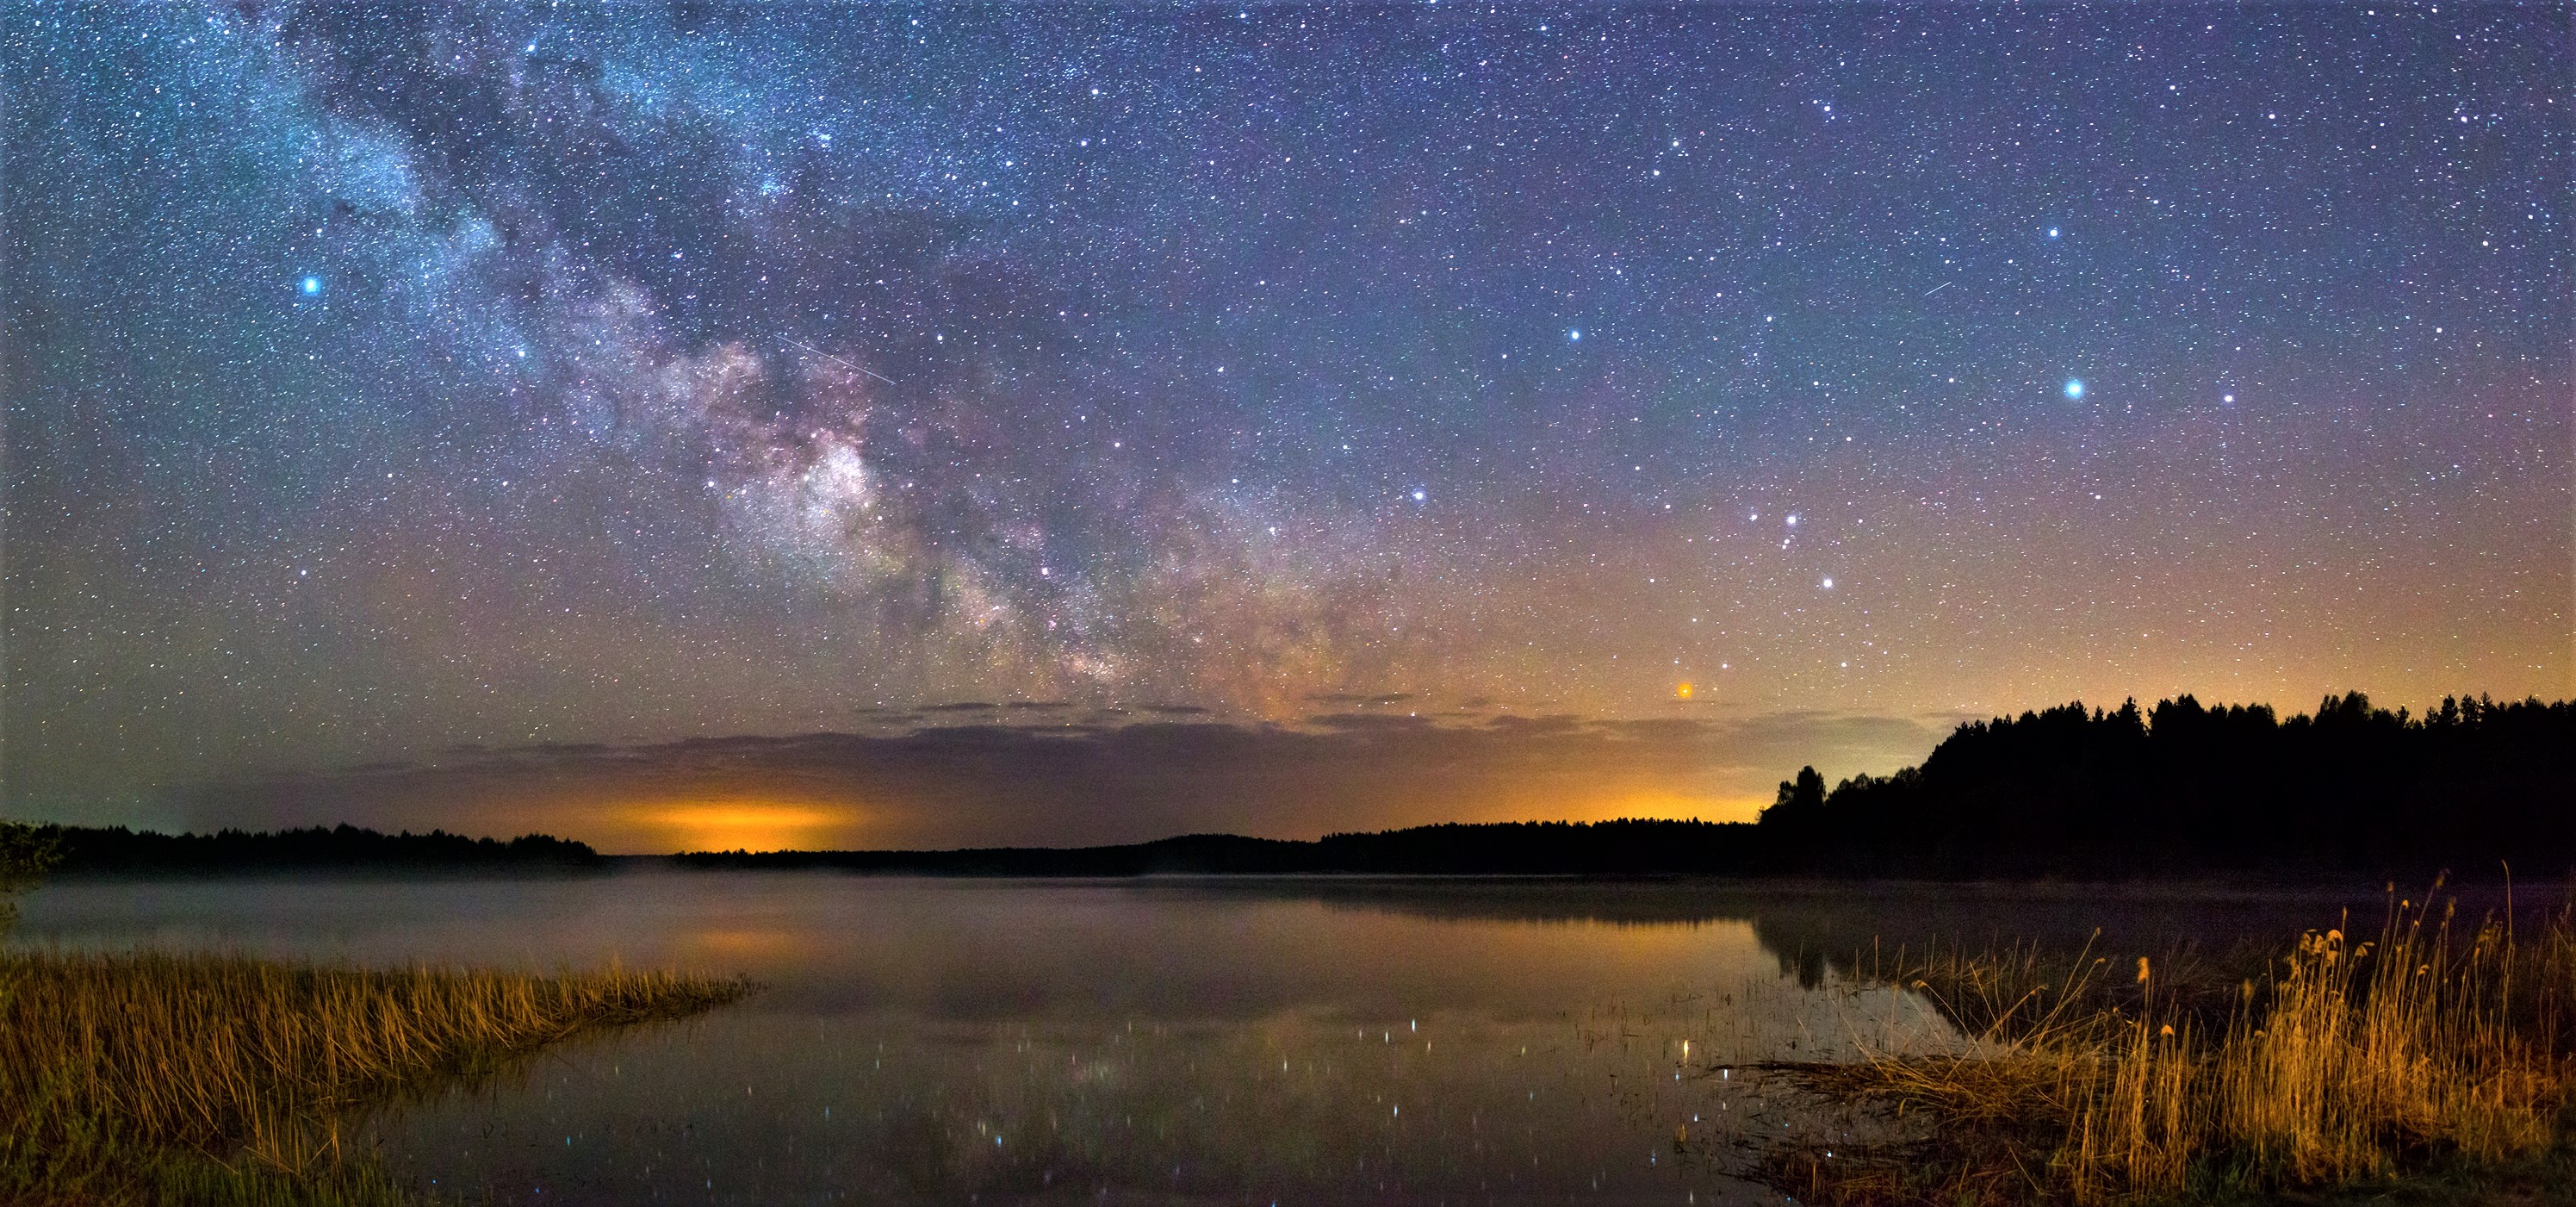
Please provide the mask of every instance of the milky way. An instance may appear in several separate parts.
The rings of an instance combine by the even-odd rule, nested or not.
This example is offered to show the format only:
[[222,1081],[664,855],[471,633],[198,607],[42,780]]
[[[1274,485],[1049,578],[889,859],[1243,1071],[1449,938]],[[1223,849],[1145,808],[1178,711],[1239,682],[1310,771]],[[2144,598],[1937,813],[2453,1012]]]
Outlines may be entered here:
[[2355,686],[2395,705],[2460,691],[2564,693],[2570,681],[2570,27],[2564,7],[1657,8],[443,7],[8,4],[6,26],[8,801],[22,810],[110,814],[173,784],[483,746],[859,729],[886,711],[965,701],[1180,705],[1287,723],[1352,692],[1447,716],[1939,715],[2179,691],[2297,705]]

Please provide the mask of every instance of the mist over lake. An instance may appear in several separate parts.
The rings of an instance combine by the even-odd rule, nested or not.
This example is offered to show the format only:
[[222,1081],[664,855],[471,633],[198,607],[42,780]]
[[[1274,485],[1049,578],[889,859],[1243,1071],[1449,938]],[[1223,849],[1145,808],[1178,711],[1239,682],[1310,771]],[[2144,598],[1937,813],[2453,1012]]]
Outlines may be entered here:
[[1921,998],[1854,974],[1878,952],[1939,937],[2039,939],[2071,954],[2100,926],[2104,951],[2277,937],[2378,907],[2368,894],[2019,888],[1364,880],[926,881],[810,873],[635,873],[590,877],[71,880],[31,896],[18,940],[33,945],[214,947],[369,964],[423,961],[533,970],[623,963],[751,975],[766,988],[745,1003],[698,1019],[590,1039],[374,1117],[364,1132],[401,1179],[499,1203],[1156,1202],[1778,1202],[1778,1193],[1741,1179],[1756,1140],[1822,1139],[1881,1126],[1729,1063],[1955,1047],[1960,1033]]

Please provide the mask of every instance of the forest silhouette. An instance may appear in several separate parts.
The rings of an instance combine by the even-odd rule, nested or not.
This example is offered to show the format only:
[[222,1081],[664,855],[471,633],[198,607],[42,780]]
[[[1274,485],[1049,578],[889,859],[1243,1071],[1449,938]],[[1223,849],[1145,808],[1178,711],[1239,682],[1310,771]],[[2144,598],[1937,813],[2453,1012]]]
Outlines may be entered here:
[[602,867],[605,859],[586,844],[542,834],[525,835],[506,841],[443,832],[389,834],[344,824],[260,833],[227,828],[213,833],[172,835],[119,827],[34,826],[30,834],[59,872],[139,873],[387,869],[517,870]]
[[1111,847],[853,851],[706,851],[647,857],[602,857],[582,843],[531,834],[504,843],[443,833],[387,835],[356,828],[172,836],[115,829],[42,827],[69,872],[210,872],[358,868],[513,871],[595,869],[654,861],[687,868],[827,869],[858,873],[972,876],[1303,875],[1701,875],[1841,878],[2107,880],[2216,877],[2280,880],[2419,878],[2446,870],[2467,879],[2562,878],[2576,871],[2576,703],[2449,698],[2422,716],[2376,708],[2357,692],[2325,697],[2314,714],[2279,718],[2268,705],[2204,706],[2191,696],[2107,710],[2076,703],[1958,726],[1921,764],[1884,777],[1859,774],[1829,788],[1812,766],[1797,772],[1754,823],[1655,819],[1434,825],[1295,841],[1206,833]]
[[2576,855],[2576,703],[2447,698],[2422,717],[2380,709],[2358,692],[2324,697],[2316,713],[2279,719],[2267,705],[2206,707],[2187,694],[2142,711],[2132,699],[2111,712],[2078,703],[1960,726],[1919,765],[1885,777],[1855,776],[1827,791],[1811,767],[1784,784],[1759,823],[1768,861],[1776,870],[1837,875],[1926,877],[2135,876],[2215,872],[2423,874],[2445,868],[2482,879],[2499,875],[2507,861],[2529,876],[2564,877]]
[[935,874],[1689,874],[1946,879],[2124,879],[2227,875],[2306,880],[2350,876],[2421,878],[2447,869],[2464,878],[2563,877],[2576,869],[2576,703],[2449,698],[2423,716],[2377,708],[2360,692],[2325,696],[2315,714],[2279,718],[2268,705],[2204,706],[2191,696],[2106,710],[2076,703],[1958,726],[1921,764],[1884,777],[1859,774],[1830,788],[1811,766],[1783,784],[1756,824],[1661,820],[1436,825],[1291,842],[1205,834],[1116,847],[929,852],[700,852],[678,857],[687,866],[814,867]]

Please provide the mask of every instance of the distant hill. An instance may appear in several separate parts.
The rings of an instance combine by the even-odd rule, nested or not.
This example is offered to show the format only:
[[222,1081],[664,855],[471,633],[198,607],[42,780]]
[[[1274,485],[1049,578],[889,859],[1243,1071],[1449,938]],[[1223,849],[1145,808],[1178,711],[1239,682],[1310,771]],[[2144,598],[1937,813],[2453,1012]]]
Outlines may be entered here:
[[443,832],[389,834],[347,825],[257,833],[229,829],[210,834],[137,832],[123,827],[99,828],[46,825],[34,828],[36,841],[51,844],[60,858],[54,870],[61,873],[201,873],[379,868],[388,870],[586,868],[604,867],[607,861],[587,844],[536,833],[502,841]]
[[1138,844],[1084,848],[1002,848],[937,851],[700,852],[672,857],[681,866],[700,868],[820,868],[887,874],[1044,876],[1128,876],[1152,874],[1393,874],[1478,875],[1748,874],[1756,871],[1753,824],[1624,818],[1596,823],[1552,822],[1438,825],[1373,833],[1337,833],[1313,842],[1195,834]]

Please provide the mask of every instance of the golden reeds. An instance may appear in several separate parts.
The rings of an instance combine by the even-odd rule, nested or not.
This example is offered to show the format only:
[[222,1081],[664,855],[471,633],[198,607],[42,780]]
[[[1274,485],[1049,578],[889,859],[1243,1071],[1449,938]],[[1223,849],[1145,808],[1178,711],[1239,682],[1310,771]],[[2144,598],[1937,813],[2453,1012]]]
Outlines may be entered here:
[[2110,985],[2106,961],[2087,955],[2052,979],[2030,949],[1926,963],[1905,978],[1970,1029],[1974,1042],[1952,1056],[1884,1056],[1843,1066],[1781,1066],[1823,1093],[1881,1101],[1930,1117],[1930,1138],[1905,1151],[1831,1165],[1776,1156],[1771,1171],[1814,1202],[2017,1201],[2086,1204],[2177,1201],[2223,1189],[2246,1192],[2349,1185],[2441,1162],[2459,1168],[2491,1167],[2540,1155],[2555,1145],[2570,1072],[2567,1022],[2576,1006],[2576,927],[2565,914],[2537,935],[2516,937],[2507,919],[2484,922],[2459,941],[2449,911],[2397,901],[2376,941],[2350,944],[2341,929],[2310,933],[2264,976],[2241,981],[2221,1017],[2206,996],[2177,998],[2141,958],[2134,988]]
[[339,1124],[352,1113],[447,1076],[490,1071],[513,1057],[588,1029],[690,1014],[734,999],[748,990],[741,981],[631,970],[545,975],[421,968],[340,968],[213,954],[31,952],[0,955],[0,1179],[32,1186],[86,1180],[79,1154],[200,1154],[220,1160],[244,1154],[290,1173],[304,1173],[335,1157]]

